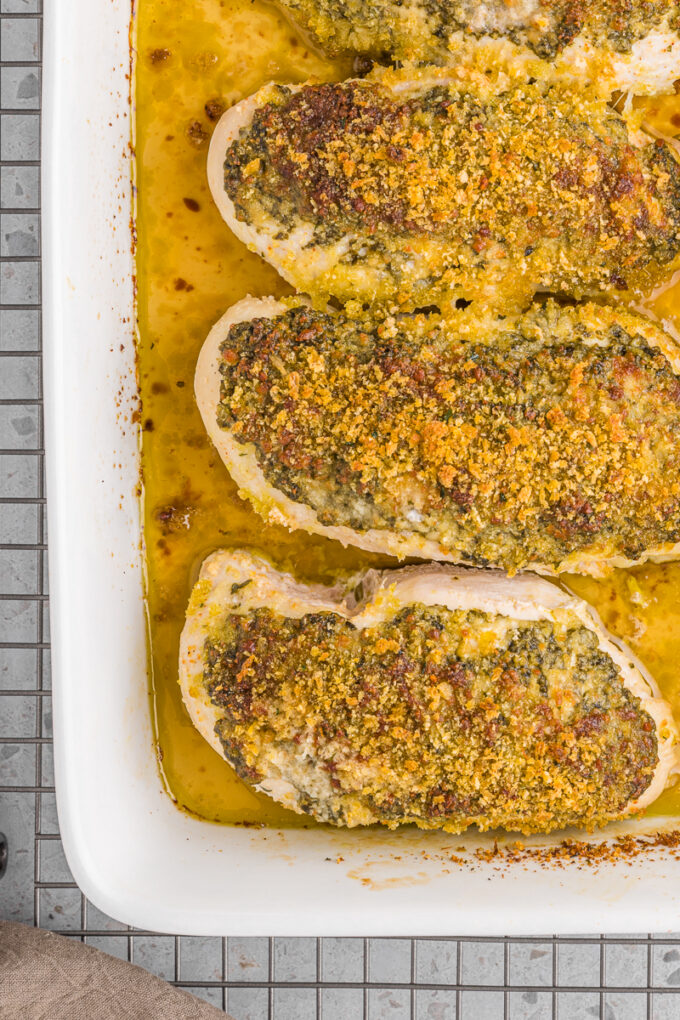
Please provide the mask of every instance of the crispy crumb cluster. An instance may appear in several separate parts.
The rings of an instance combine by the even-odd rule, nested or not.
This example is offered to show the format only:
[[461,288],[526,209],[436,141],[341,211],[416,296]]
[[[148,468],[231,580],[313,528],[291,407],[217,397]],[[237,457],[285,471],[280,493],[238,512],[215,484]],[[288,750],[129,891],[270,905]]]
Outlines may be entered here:
[[469,287],[473,297],[475,280],[493,280],[506,291],[562,290],[579,295],[597,290],[624,290],[655,279],[680,251],[680,168],[669,147],[659,140],[639,149],[630,144],[625,123],[610,107],[579,92],[539,83],[512,84],[496,89],[472,79],[464,84],[441,84],[404,98],[373,80],[306,86],[296,92],[280,86],[275,98],[258,108],[251,123],[225,153],[225,187],[240,219],[256,228],[267,217],[284,237],[303,224],[312,232],[304,247],[346,244],[338,258],[343,266],[364,265],[375,274],[380,266],[394,279],[396,289],[409,287],[422,304],[432,303],[447,288]]
[[511,572],[537,562],[557,568],[568,555],[584,550],[636,559],[644,550],[680,540],[680,381],[665,356],[634,331],[643,320],[593,309],[561,309],[551,304],[521,316],[457,332],[457,321],[433,316],[351,318],[302,307],[270,319],[255,319],[232,326],[221,348],[221,399],[217,421],[241,443],[251,443],[267,482],[294,500],[314,508],[322,524],[420,534],[462,560],[479,565],[496,564]]
[[659,757],[654,722],[623,684],[617,665],[598,647],[597,637],[577,620],[520,622],[479,612],[414,605],[363,631],[333,613],[308,614],[300,619],[287,618],[263,608],[245,615],[231,614],[206,643],[204,681],[209,698],[224,713],[216,728],[227,755],[242,777],[252,782],[279,777],[297,786],[300,807],[318,819],[344,825],[381,822],[393,827],[404,822],[462,832],[469,824],[538,833],[573,825],[590,829],[616,817],[649,786]]
[[451,36],[458,32],[474,36],[488,35],[508,38],[517,43],[527,45],[541,58],[551,59],[581,36],[594,46],[620,53],[628,53],[635,42],[656,28],[677,26],[680,4],[666,0],[527,0],[509,5],[508,0],[370,0],[286,0],[283,4],[332,53],[351,51],[375,55],[386,53],[408,58],[414,56],[438,59],[445,57]]

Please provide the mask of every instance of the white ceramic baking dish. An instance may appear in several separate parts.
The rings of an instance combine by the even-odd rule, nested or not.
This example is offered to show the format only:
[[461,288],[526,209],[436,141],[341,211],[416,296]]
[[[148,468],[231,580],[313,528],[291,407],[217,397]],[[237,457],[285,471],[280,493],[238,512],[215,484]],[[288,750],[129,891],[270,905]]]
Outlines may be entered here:
[[217,826],[191,818],[177,810],[163,788],[156,763],[149,710],[142,565],[138,508],[138,436],[130,418],[136,402],[130,214],[129,0],[63,0],[46,6],[43,142],[45,362],[57,796],[64,846],[74,875],[88,897],[107,913],[136,926],[178,933],[207,934],[424,935],[677,930],[680,913],[680,862],[665,850],[644,855],[632,863],[588,868],[580,861],[557,868],[528,863],[500,866],[497,859],[462,866],[449,860],[457,847],[492,846],[489,840],[416,833],[288,831]]

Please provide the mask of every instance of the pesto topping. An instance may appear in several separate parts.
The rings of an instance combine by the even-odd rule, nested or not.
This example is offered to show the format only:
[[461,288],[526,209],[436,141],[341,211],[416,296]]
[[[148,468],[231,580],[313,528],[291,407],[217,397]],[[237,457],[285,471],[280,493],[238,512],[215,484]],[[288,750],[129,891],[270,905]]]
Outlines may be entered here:
[[453,321],[437,317],[353,318],[298,307],[272,319],[256,319],[232,326],[221,348],[221,398],[217,422],[241,443],[251,443],[267,482],[296,502],[313,507],[322,524],[423,535],[465,562],[497,565],[512,573],[535,561],[556,568],[569,553],[591,549],[636,560],[644,550],[680,540],[680,381],[665,356],[634,332],[636,317],[626,317],[630,334],[615,320],[597,330],[587,325],[589,313],[550,305],[461,338]]
[[[487,85],[438,85],[416,97],[401,99],[377,82],[308,85],[296,92],[280,86],[273,99],[257,109],[252,122],[226,152],[224,185],[240,220],[256,228],[273,221],[281,238],[304,223],[312,229],[308,247],[329,245],[344,238],[348,248],[338,255],[339,265],[382,267],[394,281],[393,292],[408,286],[416,291],[421,305],[436,302],[448,289],[491,277],[507,290],[545,289],[580,294],[597,289],[622,290],[654,280],[680,250],[680,168],[667,144],[656,140],[640,150],[629,143],[625,122],[610,107],[579,92],[541,83],[512,85],[497,93]],[[330,277],[328,291],[339,284]]]
[[283,5],[314,34],[321,44],[331,52],[356,51],[374,56],[385,53],[402,57],[417,56],[439,59],[446,57],[449,38],[459,30],[474,37],[485,35],[509,38],[515,43],[527,45],[543,59],[553,59],[567,46],[581,36],[596,47],[627,54],[634,43],[656,28],[678,26],[680,4],[666,0],[524,0],[510,4],[505,0],[368,0],[285,0]]
[[471,824],[539,833],[572,825],[591,828],[616,817],[649,786],[659,757],[654,722],[623,684],[617,665],[598,646],[596,636],[579,623],[517,622],[479,612],[413,605],[374,627],[362,631],[333,613],[308,614],[297,621],[260,608],[246,616],[230,615],[205,647],[204,683],[210,700],[224,713],[215,729],[238,773],[249,782],[286,774],[288,761],[303,809],[318,819],[343,825],[378,821],[394,826],[405,821],[459,832]]

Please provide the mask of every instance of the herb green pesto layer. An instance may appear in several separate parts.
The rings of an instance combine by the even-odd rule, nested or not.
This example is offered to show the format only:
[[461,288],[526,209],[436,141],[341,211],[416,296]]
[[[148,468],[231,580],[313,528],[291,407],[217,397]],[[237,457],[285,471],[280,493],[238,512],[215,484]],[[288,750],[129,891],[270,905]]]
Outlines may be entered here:
[[666,0],[517,0],[513,3],[506,0],[353,0],[286,0],[283,4],[330,52],[354,51],[375,56],[385,53],[405,57],[417,55],[436,59],[446,55],[448,41],[453,34],[461,31],[474,37],[485,35],[503,37],[528,46],[539,56],[550,60],[582,35],[592,46],[627,54],[635,42],[666,23],[670,28],[677,27],[680,14],[680,4]]
[[[502,272],[497,299],[511,300],[515,290],[538,289],[583,294],[598,289],[622,290],[647,283],[680,253],[680,167],[667,144],[657,140],[640,149],[630,144],[625,123],[606,103],[587,99],[582,93],[541,83],[514,84],[495,92],[489,84],[438,84],[406,99],[375,81],[353,81],[337,84],[308,85],[295,92],[280,86],[273,99],[256,109],[252,122],[226,152],[223,183],[240,221],[257,230],[267,221],[282,239],[304,223],[313,233],[304,250],[346,240],[339,266],[382,266],[396,287],[412,287],[421,304],[431,304],[444,285],[461,287]],[[421,280],[411,280],[423,252],[427,253]]]
[[589,326],[588,312],[548,305],[460,336],[454,320],[420,317],[358,319],[299,307],[271,319],[255,319],[232,326],[221,347],[221,398],[217,422],[241,443],[250,443],[267,482],[296,502],[313,508],[322,524],[416,534],[438,542],[441,549],[475,565],[497,565],[512,573],[533,562],[555,567],[571,553],[590,549],[635,560],[647,549],[680,541],[680,382],[666,357],[635,332],[636,317],[611,317],[611,325]]
[[229,758],[244,779],[256,783],[273,775],[291,779],[300,792],[300,807],[318,819],[342,825],[379,821],[392,826],[406,821],[460,832],[470,824],[539,833],[572,825],[591,828],[617,816],[648,787],[659,758],[654,722],[623,684],[616,664],[598,648],[596,635],[578,623],[516,622],[478,612],[414,605],[370,629],[360,630],[334,613],[316,613],[292,620],[265,609],[229,616],[205,646],[204,684],[211,700],[224,714],[215,728]]

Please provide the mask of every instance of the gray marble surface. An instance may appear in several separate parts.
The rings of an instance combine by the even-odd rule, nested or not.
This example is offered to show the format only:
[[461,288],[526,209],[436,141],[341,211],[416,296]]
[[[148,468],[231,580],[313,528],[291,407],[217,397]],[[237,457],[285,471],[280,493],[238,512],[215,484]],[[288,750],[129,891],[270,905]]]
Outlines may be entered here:
[[9,871],[0,882],[0,916],[48,928],[139,964],[231,1012],[237,1020],[455,1020],[591,1020],[678,1020],[680,1016],[680,938],[604,936],[592,939],[447,939],[183,938],[128,929],[89,904],[72,879],[59,838],[52,772],[50,667],[41,388],[39,135],[40,131],[40,0],[0,0],[0,161],[0,635],[0,828],[9,836]]

